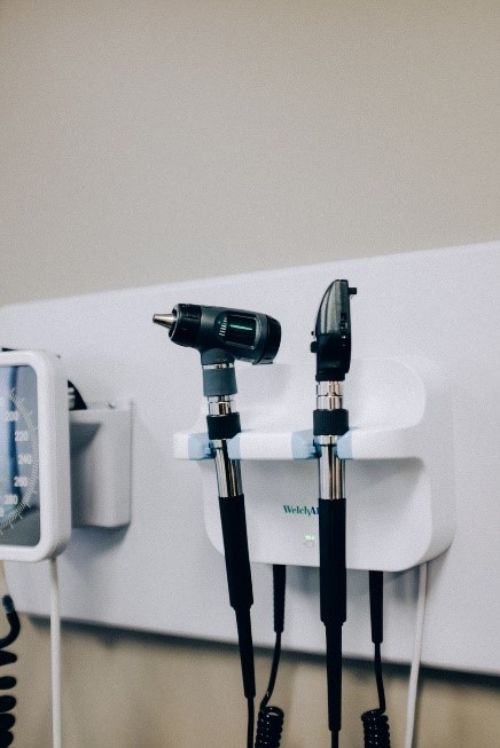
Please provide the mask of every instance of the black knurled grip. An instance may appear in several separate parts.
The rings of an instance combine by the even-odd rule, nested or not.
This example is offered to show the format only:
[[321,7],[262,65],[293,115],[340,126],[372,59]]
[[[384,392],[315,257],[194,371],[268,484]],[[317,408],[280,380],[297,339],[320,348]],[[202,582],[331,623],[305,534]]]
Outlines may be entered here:
[[235,412],[227,415],[217,416],[207,415],[207,422],[209,440],[231,439],[237,434],[241,432],[241,426],[239,413]]
[[319,499],[320,562],[320,603],[321,619],[325,625],[337,623],[342,624],[346,619],[346,548],[345,535],[346,513],[346,499]]
[[327,410],[321,409],[316,409],[313,413],[313,432],[315,436],[324,435],[336,435],[340,436],[344,434],[349,430],[348,413],[346,409]]

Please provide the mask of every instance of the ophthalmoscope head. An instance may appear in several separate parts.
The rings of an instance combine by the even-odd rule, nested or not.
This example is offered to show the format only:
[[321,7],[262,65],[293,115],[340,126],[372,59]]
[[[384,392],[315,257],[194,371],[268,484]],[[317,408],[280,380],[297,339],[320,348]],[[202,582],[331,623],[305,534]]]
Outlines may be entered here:
[[357,288],[350,288],[348,280],[334,280],[325,292],[319,307],[313,334],[315,339],[311,344],[311,351],[316,354],[316,381],[343,381],[350,367],[351,355],[351,331],[350,296],[357,293]]

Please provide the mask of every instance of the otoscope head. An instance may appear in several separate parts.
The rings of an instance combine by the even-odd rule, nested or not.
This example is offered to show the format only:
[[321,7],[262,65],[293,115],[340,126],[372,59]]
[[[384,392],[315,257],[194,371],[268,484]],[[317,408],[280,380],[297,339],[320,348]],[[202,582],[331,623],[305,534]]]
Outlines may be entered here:
[[194,348],[200,352],[203,363],[231,362],[236,359],[250,362],[254,364],[272,363],[278,351],[281,340],[281,327],[278,321],[272,317],[261,313],[237,309],[189,304],[177,304],[170,314],[158,314],[153,317],[154,322],[167,328],[172,341],[180,345]]
[[316,354],[316,381],[342,381],[349,370],[351,357],[351,335],[350,296],[357,293],[357,288],[350,288],[347,280],[334,280],[325,292],[318,310],[314,333],[315,339],[311,345],[311,351]]

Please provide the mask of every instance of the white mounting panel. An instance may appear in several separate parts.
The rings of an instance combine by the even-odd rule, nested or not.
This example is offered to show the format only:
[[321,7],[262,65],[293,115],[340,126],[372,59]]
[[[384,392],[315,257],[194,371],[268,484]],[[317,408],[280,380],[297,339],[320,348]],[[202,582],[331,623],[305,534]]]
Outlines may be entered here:
[[[412,357],[405,359],[366,358],[353,361],[345,386],[345,399],[354,428],[338,441],[340,457],[355,461],[349,465],[349,510],[347,514],[347,565],[349,569],[393,571],[402,571],[436,557],[450,546],[455,530],[455,504],[451,399],[445,372],[427,359]],[[311,373],[299,351],[295,351],[296,364],[280,364],[243,369],[242,399],[248,404],[242,416],[243,432],[229,442],[229,456],[243,461],[244,489],[251,561],[255,562],[307,566],[319,566],[317,478],[312,430],[307,428],[311,421]],[[202,431],[205,420],[206,405],[191,432],[174,435],[175,455],[180,458],[198,460],[202,474],[205,522],[208,536],[216,548],[223,554],[223,544],[218,502],[214,500],[214,474],[207,434]],[[441,445],[436,449],[436,435]]]
[[[259,309],[279,318],[285,331],[278,361],[285,367],[303,366],[310,386],[303,396],[312,412],[314,405],[314,358],[308,351],[311,330],[321,295],[329,281],[343,276],[360,290],[352,304],[354,360],[424,358],[446,373],[451,394],[453,429],[436,432],[429,448],[447,455],[452,440],[457,524],[452,546],[431,565],[423,660],[428,665],[500,674],[500,594],[496,574],[500,566],[498,472],[500,408],[500,294],[500,243],[371,258],[9,306],[0,310],[0,344],[11,347],[44,348],[61,354],[68,376],[90,402],[129,399],[135,403],[132,454],[132,522],[122,530],[76,529],[61,560],[62,610],[65,618],[191,637],[235,641],[233,613],[228,605],[223,560],[206,537],[203,520],[201,471],[197,465],[173,457],[173,434],[190,428],[200,414],[201,372],[197,353],[170,344],[166,334],[151,324],[151,316],[181,301]],[[324,635],[318,612],[317,569],[295,567],[289,573],[285,647],[318,653],[324,650]],[[407,661],[411,656],[416,593],[416,574],[411,571],[387,575],[385,656],[393,661]],[[345,628],[345,655],[371,657],[366,572],[349,572],[348,622]],[[48,577],[45,565],[8,564],[7,578],[19,609],[41,615],[48,613]],[[253,564],[255,643],[272,644],[271,575],[267,565]],[[239,395],[243,424],[250,409],[247,386],[259,369],[238,366]],[[268,428],[264,399],[253,413],[253,428]],[[356,459],[349,464],[348,486],[355,481]],[[311,463],[311,497],[316,496],[315,469]],[[301,422],[289,429],[305,428]]]

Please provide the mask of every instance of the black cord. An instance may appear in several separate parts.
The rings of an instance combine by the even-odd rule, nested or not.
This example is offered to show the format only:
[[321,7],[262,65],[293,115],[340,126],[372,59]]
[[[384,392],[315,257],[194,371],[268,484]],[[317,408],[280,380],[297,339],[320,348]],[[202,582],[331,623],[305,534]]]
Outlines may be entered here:
[[328,725],[332,733],[341,733],[342,683],[342,628],[346,618],[346,581],[345,542],[346,502],[345,498],[333,500],[319,500],[320,559],[320,605],[321,619],[325,626],[326,640],[326,664],[328,703]]
[[261,710],[265,708],[271,699],[274,689],[278,671],[281,653],[281,633],[276,633],[275,644],[271,669],[268,685],[265,696],[263,698],[260,704],[260,708]]
[[243,494],[230,498],[219,498],[220,513],[221,519],[230,605],[235,611],[244,692],[245,698],[252,699],[256,696],[255,686],[254,659],[250,610],[253,602],[252,584],[247,535],[244,499]]
[[258,716],[255,748],[279,748],[280,744],[284,720],[284,713],[282,709],[276,706],[268,706],[273,693],[280,661],[281,649],[281,633],[277,633],[275,643],[272,666],[268,686],[266,692],[260,704]]
[[255,715],[254,698],[247,698],[248,715],[247,732],[247,748],[253,748],[254,742],[254,729]]
[[284,628],[285,593],[286,581],[286,565],[273,565],[274,626],[274,630],[276,634],[271,670],[267,690],[260,704],[258,718],[255,748],[279,748],[282,734],[284,719],[284,711],[276,706],[268,706],[274,690],[279,667],[281,652],[281,638]]
[[342,682],[342,624],[338,622],[330,623],[326,626],[326,659],[328,702],[329,728],[333,735],[335,735],[338,743],[341,726]]
[[390,748],[390,733],[388,717],[385,713],[386,705],[382,667],[381,646],[383,639],[383,572],[377,571],[369,571],[369,578],[371,634],[374,647],[374,668],[379,704],[378,708],[363,713],[361,717],[364,731],[364,748]]
[[246,699],[253,699],[255,696],[255,686],[254,657],[251,625],[250,610],[238,608],[235,612],[238,636],[238,642],[241,666],[244,694]]
[[[2,598],[2,603],[10,629],[8,634],[0,640],[0,666],[12,664],[17,661],[17,656],[13,653],[4,649],[16,640],[20,631],[20,622],[11,597],[7,595]],[[15,717],[11,712],[14,708],[16,704],[16,700],[14,696],[10,695],[2,695],[0,698],[0,748],[10,746],[13,742],[14,738],[12,730],[15,724]],[[16,684],[16,679],[8,675],[0,677],[0,685],[3,690],[10,690],[14,688]]]
[[374,668],[379,704],[379,708],[381,712],[385,712],[386,708],[386,704],[382,669],[381,646],[378,642],[374,646]]

